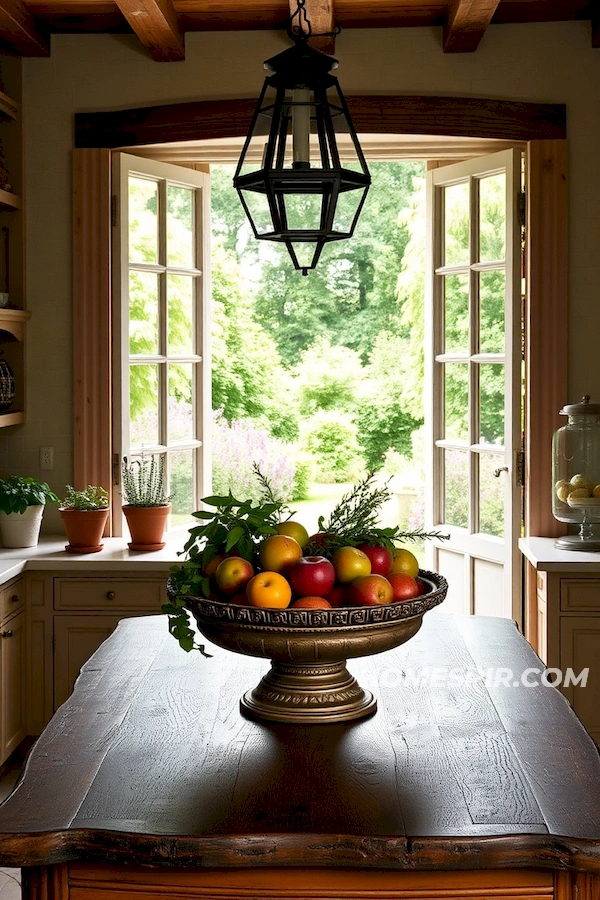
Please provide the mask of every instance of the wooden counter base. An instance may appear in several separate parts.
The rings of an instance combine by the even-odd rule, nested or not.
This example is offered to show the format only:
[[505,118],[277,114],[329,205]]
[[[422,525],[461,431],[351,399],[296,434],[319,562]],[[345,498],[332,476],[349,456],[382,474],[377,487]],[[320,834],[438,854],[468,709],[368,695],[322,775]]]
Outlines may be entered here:
[[538,870],[507,871],[497,870],[454,872],[450,871],[420,872],[344,869],[337,870],[285,868],[263,869],[223,869],[157,870],[146,868],[71,863],[45,868],[24,870],[24,887],[29,900],[113,900],[120,896],[144,900],[194,898],[209,900],[328,900],[479,900],[483,896],[499,900],[571,900],[573,879],[577,878],[579,900],[592,900],[591,885],[596,880],[588,878],[588,890],[580,891],[586,876],[572,876],[561,873],[556,884],[552,873]]

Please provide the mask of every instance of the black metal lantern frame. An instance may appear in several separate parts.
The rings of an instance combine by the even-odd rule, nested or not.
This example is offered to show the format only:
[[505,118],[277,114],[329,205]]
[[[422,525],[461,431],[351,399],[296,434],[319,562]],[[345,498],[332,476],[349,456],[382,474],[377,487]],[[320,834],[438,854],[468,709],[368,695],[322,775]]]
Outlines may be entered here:
[[[352,236],[370,185],[370,175],[337,78],[329,74],[338,65],[337,60],[308,46],[305,36],[295,36],[293,46],[265,62],[265,68],[273,74],[266,78],[233,181],[257,239],[285,243],[296,269],[305,275],[315,267],[325,244]],[[345,142],[342,151],[346,165],[341,164],[339,138]]]

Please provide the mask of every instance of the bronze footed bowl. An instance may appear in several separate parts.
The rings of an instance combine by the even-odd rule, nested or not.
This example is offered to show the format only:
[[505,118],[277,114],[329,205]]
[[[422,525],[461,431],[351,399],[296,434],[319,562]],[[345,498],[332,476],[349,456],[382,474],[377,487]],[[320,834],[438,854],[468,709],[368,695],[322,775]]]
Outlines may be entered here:
[[443,601],[447,592],[447,581],[437,573],[418,571],[427,589],[426,593],[412,600],[381,606],[336,608],[332,609],[269,609],[240,606],[186,595],[185,606],[193,615],[202,634],[216,645],[241,654],[271,659],[271,668],[255,688],[245,693],[239,702],[242,713],[255,719],[286,723],[318,723],[350,721],[374,714],[377,707],[376,697],[361,687],[346,668],[346,659],[377,654],[394,648],[408,641],[421,627],[423,615]]

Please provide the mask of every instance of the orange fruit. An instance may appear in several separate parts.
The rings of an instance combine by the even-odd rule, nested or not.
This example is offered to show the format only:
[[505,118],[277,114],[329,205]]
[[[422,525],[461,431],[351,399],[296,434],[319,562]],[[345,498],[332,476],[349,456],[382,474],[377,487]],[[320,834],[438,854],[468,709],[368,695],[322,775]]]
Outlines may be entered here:
[[265,608],[286,608],[290,604],[292,593],[290,585],[281,574],[271,571],[264,571],[251,578],[246,587],[246,596],[250,606]]
[[305,527],[301,524],[292,520],[288,520],[275,526],[278,534],[291,537],[297,541],[303,550],[307,546],[309,539],[308,533]]
[[419,564],[415,555],[405,548],[398,548],[395,552],[390,571],[386,574],[404,574],[414,578],[417,576],[419,569]]
[[261,543],[259,547],[259,556],[261,568],[266,571],[275,572],[281,572],[302,557],[302,549],[300,545],[293,537],[278,534],[266,538]]

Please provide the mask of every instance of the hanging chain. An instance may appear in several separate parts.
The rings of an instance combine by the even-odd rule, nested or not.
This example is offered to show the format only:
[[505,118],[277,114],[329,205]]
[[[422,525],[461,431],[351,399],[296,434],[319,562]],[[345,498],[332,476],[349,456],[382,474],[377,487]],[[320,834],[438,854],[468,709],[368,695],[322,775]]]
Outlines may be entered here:
[[300,40],[307,41],[312,37],[323,37],[327,36],[336,37],[341,33],[341,26],[337,22],[334,31],[328,32],[313,33],[311,24],[306,11],[306,0],[296,0],[297,4],[297,8],[288,21],[288,34],[294,40]]

